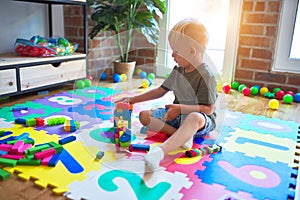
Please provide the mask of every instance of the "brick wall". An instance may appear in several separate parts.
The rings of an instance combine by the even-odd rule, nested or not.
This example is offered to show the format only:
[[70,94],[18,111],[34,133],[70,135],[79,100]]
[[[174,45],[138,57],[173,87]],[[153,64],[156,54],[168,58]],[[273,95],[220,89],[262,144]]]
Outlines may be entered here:
[[275,87],[279,87],[285,90],[292,90],[296,93],[299,89],[300,85],[300,75],[295,74],[272,71],[272,68],[276,44],[276,39],[278,31],[278,25],[280,18],[280,12],[282,4],[282,0],[244,0],[243,4],[240,31],[237,61],[235,72],[235,80],[250,86],[256,84],[267,87],[272,90]]
[[[113,61],[119,58],[119,54],[117,46],[116,39],[113,33],[107,32],[96,37],[92,40],[88,38],[88,64],[89,68],[88,70],[89,74],[95,78],[99,78],[100,74],[105,70],[109,77],[113,72]],[[148,44],[143,36],[137,33],[134,33],[134,41],[131,48],[130,53],[129,59],[137,62],[136,68],[141,68],[148,72],[152,72],[156,69],[154,67],[156,50],[155,46]],[[82,35],[84,34],[83,29],[83,8],[80,6],[74,6],[64,5],[65,25],[65,37],[74,42],[79,42],[81,49],[78,50],[83,51],[83,39]],[[88,22],[89,26],[89,33],[94,23],[89,18]]]

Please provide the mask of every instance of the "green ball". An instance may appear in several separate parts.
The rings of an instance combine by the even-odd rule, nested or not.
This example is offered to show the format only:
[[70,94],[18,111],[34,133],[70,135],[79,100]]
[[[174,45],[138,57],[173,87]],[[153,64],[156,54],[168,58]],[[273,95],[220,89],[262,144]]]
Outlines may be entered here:
[[241,84],[238,86],[238,90],[241,94],[242,92],[242,90],[247,86],[245,84]]
[[292,95],[288,94],[285,94],[283,98],[283,102],[286,104],[291,104],[289,103],[293,102],[293,100],[294,100]]
[[85,87],[90,87],[91,85],[91,81],[89,79],[85,79],[84,82]]
[[275,88],[274,88],[272,92],[275,94],[282,89],[278,87],[277,87]]
[[78,80],[76,83],[76,88],[79,89],[83,89],[85,86],[85,84],[83,80]]
[[239,85],[240,85],[239,82],[235,81],[233,81],[231,85],[231,88],[234,89],[238,89]]
[[69,41],[67,39],[63,38],[59,38],[58,42],[59,46],[69,47],[70,45]]
[[149,73],[147,76],[148,79],[154,80],[155,78],[155,74],[153,73]]
[[256,86],[252,86],[250,89],[251,96],[252,95],[257,95],[259,91],[257,87]]

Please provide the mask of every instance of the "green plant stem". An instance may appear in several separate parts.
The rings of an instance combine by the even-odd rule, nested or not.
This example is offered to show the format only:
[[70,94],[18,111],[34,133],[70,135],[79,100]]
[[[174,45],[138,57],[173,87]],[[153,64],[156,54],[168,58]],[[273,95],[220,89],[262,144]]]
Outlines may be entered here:
[[120,35],[120,32],[118,24],[119,24],[118,21],[117,17],[115,17],[115,21],[116,21],[114,25],[115,27],[117,38],[117,44],[119,49],[120,55],[120,60],[123,62],[124,61],[122,43]]

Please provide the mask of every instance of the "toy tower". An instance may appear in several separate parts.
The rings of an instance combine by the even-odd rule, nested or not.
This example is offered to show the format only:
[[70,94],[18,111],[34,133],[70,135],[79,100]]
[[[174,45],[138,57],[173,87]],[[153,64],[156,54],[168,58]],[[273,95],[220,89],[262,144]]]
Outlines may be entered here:
[[129,147],[129,146],[131,142],[131,123],[132,109],[133,105],[128,103],[120,102],[116,104],[116,108],[114,112],[114,124],[115,138],[115,142],[117,147]]

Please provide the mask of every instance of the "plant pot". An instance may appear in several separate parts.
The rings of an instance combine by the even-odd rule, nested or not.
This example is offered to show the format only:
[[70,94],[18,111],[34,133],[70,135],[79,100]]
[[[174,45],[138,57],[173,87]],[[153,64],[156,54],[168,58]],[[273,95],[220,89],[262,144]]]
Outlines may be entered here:
[[128,80],[133,78],[132,77],[134,72],[134,71],[136,63],[136,61],[123,62],[119,61],[115,61],[114,64],[114,73],[121,74],[126,74]]

